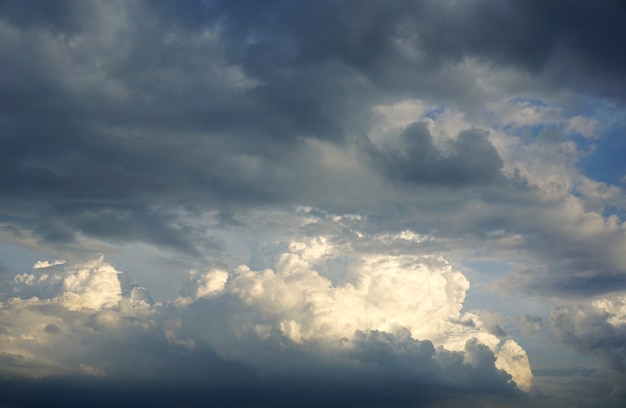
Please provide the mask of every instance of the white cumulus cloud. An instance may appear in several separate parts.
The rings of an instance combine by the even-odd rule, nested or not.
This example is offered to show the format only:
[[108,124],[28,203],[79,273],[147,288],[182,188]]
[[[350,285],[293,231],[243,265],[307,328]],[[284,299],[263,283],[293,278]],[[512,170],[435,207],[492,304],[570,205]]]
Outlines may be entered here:
[[[181,296],[173,301],[155,303],[147,290],[135,284],[132,288],[123,288],[123,274],[101,257],[85,262],[68,264],[42,274],[39,270],[16,276],[13,282],[13,297],[0,306],[0,354],[0,371],[3,375],[32,377],[79,374],[101,377],[162,378],[192,375],[193,370],[219,372],[212,366],[222,359],[240,364],[261,376],[276,378],[287,375],[296,364],[299,378],[320,378],[319,373],[332,369],[339,373],[385,379],[399,375],[420,387],[433,383],[451,387],[474,387],[511,392],[513,385],[527,392],[531,387],[532,375],[525,351],[511,339],[503,344],[482,322],[479,314],[461,311],[470,281],[441,256],[386,252],[390,240],[398,239],[406,243],[410,231],[394,237],[388,234],[359,236],[355,239],[372,241],[356,249],[349,242],[332,235],[305,236],[268,249],[269,267],[257,271],[245,264],[229,270],[215,269],[190,271]],[[199,358],[207,353],[217,356],[215,361]]]
[[33,269],[39,269],[48,268],[54,266],[61,265],[65,264],[66,260],[56,260],[51,262],[47,261],[38,261],[34,264]]
[[[188,279],[197,286],[189,290],[198,298],[208,296],[219,302],[219,296],[236,296],[249,310],[237,312],[243,315],[252,313],[253,317],[236,319],[235,330],[241,333],[249,333],[264,341],[274,333],[298,344],[335,349],[353,346],[360,333],[377,332],[393,334],[408,333],[413,341],[429,341],[436,347],[455,352],[465,352],[468,342],[476,341],[488,348],[497,362],[495,366],[509,373],[520,389],[529,390],[532,378],[529,361],[524,350],[511,339],[501,346],[501,340],[484,325],[477,314],[462,312],[465,295],[469,287],[469,280],[441,256],[358,252],[348,244],[335,244],[332,236],[319,236],[293,241],[283,246],[284,251],[270,254],[276,260],[270,269],[254,270],[247,265],[242,265],[227,273],[221,270],[211,270],[204,273],[192,271]],[[350,258],[339,280],[336,275],[326,276],[325,266],[343,256]],[[386,246],[391,238],[389,234],[369,238],[382,242]],[[177,304],[190,306],[192,298],[179,298]],[[404,239],[405,233],[396,239]]]

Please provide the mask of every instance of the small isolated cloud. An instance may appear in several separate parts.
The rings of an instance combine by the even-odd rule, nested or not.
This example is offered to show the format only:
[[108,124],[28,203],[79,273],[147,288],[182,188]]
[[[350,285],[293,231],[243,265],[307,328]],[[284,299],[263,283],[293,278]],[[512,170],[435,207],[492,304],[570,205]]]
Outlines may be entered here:
[[51,262],[47,261],[38,261],[34,264],[33,269],[41,269],[48,268],[54,266],[61,265],[65,264],[66,260],[56,260]]

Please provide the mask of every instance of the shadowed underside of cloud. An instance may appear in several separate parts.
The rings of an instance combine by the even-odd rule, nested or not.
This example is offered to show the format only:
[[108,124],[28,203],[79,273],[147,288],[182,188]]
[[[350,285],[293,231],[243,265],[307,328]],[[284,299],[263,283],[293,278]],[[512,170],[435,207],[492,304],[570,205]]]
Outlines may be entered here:
[[503,163],[497,151],[484,133],[477,129],[466,130],[462,132],[446,146],[445,152],[436,147],[426,123],[421,122],[412,124],[402,132],[400,146],[394,147],[370,148],[374,161],[385,170],[390,179],[421,185],[444,186],[450,188],[456,188],[477,185],[487,185],[497,181],[504,181],[504,176],[501,172]]
[[[583,92],[597,92],[620,98],[618,89],[611,89],[611,85],[623,86],[625,59],[621,57],[614,39],[623,37],[625,31],[619,22],[626,11],[622,2],[608,1],[597,7],[584,1],[573,1],[566,6],[533,1],[510,1],[505,4],[482,1],[469,3],[420,1],[414,2],[396,2],[392,5],[382,5],[375,1],[365,2],[358,10],[343,2],[317,2],[313,4],[275,2],[267,7],[221,1],[213,2],[207,10],[208,18],[226,17],[232,24],[227,24],[227,35],[233,42],[229,44],[243,56],[242,60],[254,69],[261,66],[259,56],[275,57],[278,61],[304,65],[332,59],[341,60],[365,73],[383,87],[402,85],[409,88],[418,84],[421,90],[445,95],[450,86],[443,83],[429,85],[419,79],[420,74],[428,74],[453,62],[468,58],[475,58],[529,72],[539,77],[545,76],[551,86],[579,88]],[[256,40],[245,44],[250,36]],[[189,15],[180,13],[181,20]],[[325,28],[322,34],[319,29],[322,24]]]
[[[457,393],[446,387],[431,386],[424,388],[410,384],[375,380],[371,381],[357,376],[351,381],[343,382],[319,380],[320,381],[284,379],[252,382],[249,386],[222,387],[183,385],[173,385],[169,383],[133,383],[131,388],[118,382],[98,382],[87,379],[21,380],[13,380],[5,382],[7,386],[4,400],[7,404],[27,408],[49,405],[108,407],[112,406],[131,407],[144,404],[160,408],[175,406],[189,408],[210,406],[219,407],[291,407],[295,405],[310,408],[331,407],[335,408],[372,406],[389,407],[439,407],[442,401],[453,399],[470,407],[482,406],[472,400],[481,393],[468,394],[462,390]],[[502,402],[509,399],[496,395],[482,395],[482,401]]]

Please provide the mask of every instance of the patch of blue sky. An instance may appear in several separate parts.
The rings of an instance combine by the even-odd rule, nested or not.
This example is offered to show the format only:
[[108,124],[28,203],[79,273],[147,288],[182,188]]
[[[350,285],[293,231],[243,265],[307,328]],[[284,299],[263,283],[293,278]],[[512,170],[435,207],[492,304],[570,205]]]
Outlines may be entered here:
[[567,108],[567,113],[572,116],[577,115],[582,115],[595,118],[596,119],[604,122],[605,124],[616,125],[620,123],[625,126],[626,122],[626,116],[624,116],[624,108],[615,104],[615,103],[605,99],[585,95],[577,98],[577,100]]
[[615,185],[624,184],[626,173],[626,125],[622,125],[603,132],[603,136],[595,140],[584,140],[579,142],[581,147],[593,153],[584,156],[579,163],[581,169],[585,175],[595,180]]
[[[541,122],[529,125],[509,124],[498,127],[508,134],[516,136],[530,144],[547,135],[554,137],[561,133],[563,139],[570,139],[576,143],[581,154],[581,158],[578,164],[581,171],[588,177],[594,180],[614,185],[623,185],[626,177],[626,113],[623,108],[605,100],[586,96],[563,108],[563,117],[561,122]],[[568,129],[568,120],[578,116],[596,120],[598,124],[597,135],[593,137],[586,137],[573,129]],[[538,99],[520,98],[511,98],[512,102],[525,105],[529,104],[537,107],[544,108],[555,106]]]
[[[468,261],[462,263],[463,267],[461,271],[470,282],[470,288],[466,294],[463,310],[468,311],[476,309],[497,310],[502,313],[517,314],[519,310],[525,310],[527,313],[541,315],[546,313],[550,306],[534,301],[527,301],[520,298],[513,299],[510,294],[506,294],[493,288],[493,284],[497,281],[501,280],[508,274],[512,272],[516,269],[511,263],[512,259],[503,260],[497,259],[488,260]],[[511,297],[510,302],[502,303],[502,296]],[[453,264],[457,264],[456,260],[450,257]],[[520,302],[524,304],[524,308],[520,308]]]
[[520,105],[529,104],[540,107],[545,107],[554,106],[540,99],[529,98],[525,97],[514,97],[510,99],[508,99],[512,102],[520,104]]
[[[564,121],[555,120],[554,118],[532,124],[522,124],[513,122],[501,124],[502,117],[500,112],[488,109],[484,112],[486,120],[495,128],[501,130],[510,135],[521,136],[536,136],[540,134],[542,130],[548,127],[558,127],[564,125]],[[508,103],[519,106],[521,108],[531,106],[539,109],[556,108],[561,108],[556,105],[550,104],[538,99],[533,99],[517,97],[508,100]]]
[[3,242],[0,246],[0,260],[6,269],[5,273],[11,278],[18,273],[30,272],[37,261],[47,261],[52,262],[57,259],[42,251],[32,250],[27,248],[11,245]]
[[546,131],[553,130],[560,130],[563,126],[559,124],[551,123],[537,123],[539,124],[527,125],[522,126],[515,124],[509,124],[500,128],[505,132],[510,135],[516,136],[529,143],[531,143],[542,137],[543,137],[547,134]]
[[431,109],[424,113],[424,117],[430,119],[435,120],[446,110],[445,106],[438,106],[432,109]]
[[0,243],[0,302],[7,299],[11,296],[10,289],[11,283],[15,275],[32,271],[33,267],[36,262],[41,260],[45,261],[54,262],[57,258],[50,257],[47,253],[16,246],[4,243]]

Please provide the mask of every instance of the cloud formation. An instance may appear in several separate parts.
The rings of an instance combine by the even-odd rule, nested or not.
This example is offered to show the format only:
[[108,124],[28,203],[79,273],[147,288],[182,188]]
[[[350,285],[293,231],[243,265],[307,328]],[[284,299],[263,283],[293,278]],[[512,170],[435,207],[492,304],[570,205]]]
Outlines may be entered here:
[[[218,270],[191,271],[183,296],[171,302],[153,303],[145,289],[138,286],[123,288],[121,274],[101,257],[85,263],[52,266],[17,275],[12,283],[15,296],[2,305],[2,374],[10,378],[31,377],[85,376],[157,381],[175,379],[190,363],[191,372],[182,379],[191,379],[195,373],[225,365],[234,377],[224,380],[233,387],[245,386],[235,381],[246,372],[253,373],[255,381],[282,382],[293,376],[295,382],[313,380],[312,388],[323,382],[326,370],[338,374],[338,394],[347,393],[360,382],[397,381],[398,404],[419,401],[420,395],[409,392],[411,388],[441,387],[455,393],[491,393],[515,395],[514,385],[528,392],[532,377],[526,353],[512,339],[501,345],[500,340],[482,328],[479,316],[460,312],[469,282],[442,258],[353,253],[342,278],[333,282],[315,270],[350,250],[332,245],[333,237],[319,237],[305,241],[293,241],[287,245],[287,252],[272,254],[276,261],[273,269],[253,271],[245,264],[230,272]],[[210,374],[197,379],[211,387],[216,386],[220,380]],[[386,398],[383,385],[366,398]],[[183,362],[174,363],[172,353],[183,353]],[[27,297],[36,287],[42,297]],[[207,360],[196,358],[207,353],[215,357]],[[345,375],[353,376],[353,380],[340,379]],[[427,398],[435,400],[444,397],[434,395]],[[471,319],[472,325],[459,323]]]
[[[279,384],[311,395],[311,405],[333,405],[316,398],[307,381],[327,386],[351,405],[454,404],[460,399],[497,404],[487,394],[525,399],[533,378],[529,367],[540,342],[555,336],[566,347],[600,358],[608,369],[588,377],[581,370],[553,363],[601,394],[605,374],[620,382],[621,295],[626,289],[626,236],[623,149],[626,60],[620,48],[626,10],[621,1],[549,3],[538,1],[359,1],[279,1],[65,0],[54,2],[7,0],[0,2],[0,204],[0,296],[2,317],[0,366],[4,376],[37,377],[53,389],[63,375],[117,388],[116,376],[147,382],[178,378],[210,385],[222,397],[237,395],[241,383],[255,396],[270,388],[277,397],[265,405],[296,395]],[[112,264],[141,276],[141,285]],[[354,391],[374,383],[367,395]],[[224,372],[224,384],[211,372]]]
[[596,297],[586,301],[573,303],[556,308],[551,315],[551,324],[560,340],[569,346],[583,353],[592,354],[599,356],[605,369],[609,371],[614,393],[624,397],[626,392],[624,385],[626,378],[626,351],[624,347],[624,338],[626,334],[626,294],[619,292],[608,296]]
[[456,138],[451,140],[443,151],[435,147],[432,136],[425,122],[416,122],[407,127],[401,134],[401,140],[398,146],[379,149],[374,148],[372,152],[375,161],[379,161],[391,179],[412,183],[446,186],[452,188],[492,183],[501,177],[502,160],[485,133],[477,129],[463,130]]

